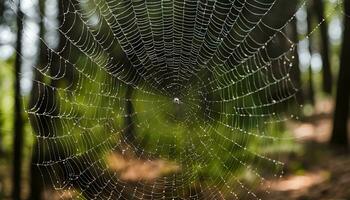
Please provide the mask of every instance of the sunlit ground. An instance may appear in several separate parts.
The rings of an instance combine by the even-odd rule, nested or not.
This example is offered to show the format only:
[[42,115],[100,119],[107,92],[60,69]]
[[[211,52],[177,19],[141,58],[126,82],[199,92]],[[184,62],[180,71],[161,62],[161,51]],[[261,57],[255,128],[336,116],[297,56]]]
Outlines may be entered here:
[[116,153],[112,153],[108,155],[107,162],[110,170],[118,172],[120,175],[120,179],[133,182],[140,181],[151,181],[157,178],[180,171],[180,167],[174,163],[168,161],[162,160],[143,160],[130,156]]

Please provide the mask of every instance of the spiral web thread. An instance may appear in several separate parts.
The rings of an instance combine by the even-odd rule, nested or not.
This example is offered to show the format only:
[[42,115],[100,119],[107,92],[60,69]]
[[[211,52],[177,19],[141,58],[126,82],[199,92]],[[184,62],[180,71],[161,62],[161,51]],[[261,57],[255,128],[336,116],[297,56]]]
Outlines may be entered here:
[[[264,149],[284,140],[283,135],[273,132],[273,125],[295,117],[297,90],[292,74],[297,61],[296,56],[298,42],[290,37],[290,28],[294,22],[297,9],[294,1],[272,0],[172,0],[136,0],[132,1],[110,0],[70,0],[60,2],[61,14],[57,29],[60,41],[57,48],[50,47],[42,37],[37,37],[46,53],[34,70],[38,74],[33,82],[35,101],[27,110],[36,138],[34,153],[37,159],[36,164],[41,171],[44,179],[50,182],[63,198],[86,199],[261,199],[263,195],[254,193],[251,188],[264,185],[267,171],[278,177],[283,174],[283,163]],[[135,175],[135,171],[140,172],[145,167],[147,173],[157,173],[154,177]],[[123,163],[129,167],[134,164],[139,166],[138,170],[128,171],[121,167]],[[281,9],[281,5],[289,3],[288,10]],[[304,2],[299,9],[308,5]]]

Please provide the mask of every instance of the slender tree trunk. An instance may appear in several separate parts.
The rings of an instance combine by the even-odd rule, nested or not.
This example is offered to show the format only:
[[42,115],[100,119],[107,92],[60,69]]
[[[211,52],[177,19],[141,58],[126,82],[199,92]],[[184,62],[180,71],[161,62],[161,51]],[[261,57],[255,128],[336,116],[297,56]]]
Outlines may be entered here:
[[20,8],[20,0],[17,7],[18,9],[17,16],[17,27],[18,27],[16,47],[17,51],[15,62],[15,67],[14,74],[15,72],[14,93],[14,139],[13,146],[14,144],[13,175],[13,187],[12,196],[14,200],[20,200],[21,196],[21,178],[22,160],[23,138],[23,126],[22,109],[20,89],[20,74],[22,61],[21,58],[23,26],[23,14]]
[[0,109],[0,156],[3,156],[4,155],[3,142],[3,134],[2,130],[3,124],[2,112]]
[[132,98],[133,90],[134,90],[132,86],[128,86],[126,91],[125,98],[125,108],[126,112],[124,136],[127,143],[128,144],[133,144],[135,137],[134,133],[135,131],[133,121],[133,116],[134,110],[131,99]]
[[[302,86],[301,73],[299,63],[299,57],[297,49],[294,50],[294,55],[293,70],[291,71],[295,86],[299,89],[298,93],[296,95],[297,100],[299,104],[304,104],[304,99],[303,95]],[[294,19],[291,24],[292,33],[292,38],[293,42],[298,42],[299,38],[298,40],[297,24],[297,20],[295,19]],[[296,5],[297,5],[296,1],[295,4]]]
[[[0,109],[0,155],[1,157],[4,153],[3,147],[2,144],[2,140],[3,136],[2,129],[3,124],[2,117],[2,113]],[[5,7],[4,9],[4,2],[6,1],[1,1],[0,4],[0,24],[1,24],[3,19],[2,18]]]
[[[36,139],[33,145],[33,149],[30,168],[30,193],[28,199],[31,200],[41,200],[43,191],[43,180],[38,166],[34,165],[38,160],[38,143]],[[32,108],[35,104],[39,96],[38,93],[39,89],[38,85],[36,81],[42,82],[43,78],[39,71],[34,69],[33,72],[33,79],[31,95],[29,101],[29,108]],[[47,62],[45,54],[46,47],[44,46],[43,42],[40,42],[39,56],[38,61],[37,67],[40,68],[45,65]],[[44,26],[43,18],[40,19],[39,26],[40,29],[39,34],[41,38],[44,38],[45,29]],[[42,15],[45,15],[45,0],[39,0],[39,10]]]
[[320,40],[322,47],[321,46],[322,66],[322,75],[323,79],[322,86],[324,92],[328,94],[332,94],[332,85],[333,81],[330,62],[329,57],[329,45],[328,30],[328,26],[326,21],[324,21],[324,4],[322,0],[314,0],[314,7],[315,13],[317,16],[318,22],[321,23],[320,28],[321,42]]
[[[46,104],[40,104],[40,107],[36,107],[36,109],[39,113],[44,112],[46,108],[50,108],[57,104],[55,97],[57,93],[53,90],[45,90],[46,86],[38,85],[37,82],[43,83],[53,87],[58,87],[60,81],[64,81],[65,79],[58,80],[52,79],[45,80],[44,77],[38,70],[34,70],[34,78],[32,91],[30,100],[29,107],[33,107],[35,105],[39,98],[45,99]],[[48,174],[42,174],[38,166],[32,164],[30,174],[31,172],[31,180],[29,200],[38,200],[42,199],[42,195],[45,188],[44,186],[46,182],[50,182],[49,178],[44,176]],[[60,70],[59,68],[60,62],[56,57],[49,58],[46,51],[47,49],[46,45],[41,40],[40,45],[40,51],[39,60],[37,66],[39,69],[45,66],[50,62],[49,72],[52,76],[56,76]],[[41,122],[40,127],[37,127],[38,130],[33,131],[38,135],[48,137],[47,133],[54,133],[52,123],[58,123],[52,119],[48,119],[50,116],[40,115],[32,115],[31,118],[34,124],[36,120]],[[48,155],[41,151],[40,158],[39,157],[39,151],[45,149],[43,142],[38,142],[36,139],[33,148],[32,163],[37,163],[39,159],[42,162],[48,159]],[[68,8],[69,1],[65,0],[58,0],[58,22],[63,29],[68,27],[64,24],[65,16],[65,12]],[[57,49],[57,51],[63,54],[71,53],[70,49],[64,50],[66,39],[61,33],[58,38],[59,42]],[[39,6],[41,15],[45,15],[45,0],[39,0]],[[42,19],[40,22],[40,37],[44,38],[45,29],[43,21]],[[58,147],[57,152],[59,154],[65,154]],[[66,77],[73,72],[66,70]],[[55,110],[51,115],[57,115],[59,111]]]
[[[311,64],[311,62],[308,69],[308,99],[312,105],[315,105],[314,91],[313,78],[313,72]],[[308,34],[310,34],[312,30],[312,9],[310,6],[307,10],[307,20]],[[311,57],[313,53],[312,42],[312,35],[310,35],[308,39],[309,41],[309,51]]]
[[333,145],[342,146],[348,148],[349,146],[349,142],[347,126],[347,121],[349,116],[349,112],[350,88],[349,90],[350,82],[350,36],[349,38],[350,32],[350,0],[345,0],[344,3],[345,14],[344,19],[344,27],[342,48],[339,73],[337,87],[337,92],[335,110],[334,114],[333,129],[332,136],[330,142]]
[[5,9],[5,4],[4,6],[5,1],[1,1],[0,4],[0,22],[3,22],[1,21],[2,19],[3,13]]
[[308,69],[308,97],[311,105],[315,105],[314,89],[313,82],[313,71],[311,65],[310,65]]

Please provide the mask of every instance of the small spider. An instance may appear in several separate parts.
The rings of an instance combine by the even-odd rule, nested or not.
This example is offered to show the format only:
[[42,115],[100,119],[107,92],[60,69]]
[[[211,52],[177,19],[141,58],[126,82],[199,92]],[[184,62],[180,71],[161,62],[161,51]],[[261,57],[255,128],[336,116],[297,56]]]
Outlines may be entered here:
[[182,103],[181,102],[179,98],[175,97],[173,100],[173,103],[178,104]]

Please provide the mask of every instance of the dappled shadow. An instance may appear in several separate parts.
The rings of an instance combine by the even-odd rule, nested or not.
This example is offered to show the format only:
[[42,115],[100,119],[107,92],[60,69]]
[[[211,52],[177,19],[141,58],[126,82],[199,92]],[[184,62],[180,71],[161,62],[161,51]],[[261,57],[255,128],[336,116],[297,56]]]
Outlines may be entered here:
[[[328,144],[332,131],[333,118],[332,114],[333,102],[328,100],[318,102],[312,114],[297,121],[288,121],[287,127],[296,139],[299,144],[302,144],[302,149],[297,152],[289,153],[285,162],[285,176],[279,179],[274,179],[268,180],[270,194],[265,198],[276,200],[282,199],[299,200],[341,200],[350,199],[350,192],[349,188],[350,182],[350,157],[340,149],[331,148]],[[260,188],[259,190],[264,191],[268,188]]]

